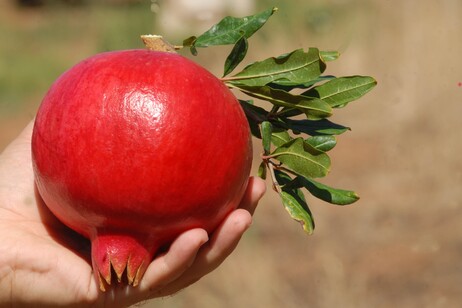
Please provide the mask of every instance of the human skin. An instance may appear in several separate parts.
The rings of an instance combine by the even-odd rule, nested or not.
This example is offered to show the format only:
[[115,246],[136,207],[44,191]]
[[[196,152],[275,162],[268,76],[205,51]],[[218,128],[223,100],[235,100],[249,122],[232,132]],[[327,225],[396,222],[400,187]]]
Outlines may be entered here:
[[139,286],[133,287],[120,284],[105,292],[101,292],[92,272],[90,257],[90,242],[60,223],[47,208],[38,194],[35,186],[31,160],[30,143],[33,121],[24,130],[0,155],[0,307],[50,307],[57,306],[78,307],[126,307],[145,300],[171,295],[191,285],[218,267],[232,252],[245,232],[251,224],[254,211],[265,190],[265,183],[260,179],[251,177],[239,208],[227,216],[213,234],[209,236],[204,229],[193,229],[180,234],[166,252],[156,257],[149,266]]

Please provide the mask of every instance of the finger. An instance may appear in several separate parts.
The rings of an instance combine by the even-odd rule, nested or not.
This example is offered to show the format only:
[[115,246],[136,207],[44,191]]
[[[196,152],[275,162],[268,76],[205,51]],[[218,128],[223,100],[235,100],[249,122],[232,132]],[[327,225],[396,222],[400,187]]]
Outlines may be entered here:
[[159,292],[164,296],[173,294],[197,281],[202,277],[215,269],[230,255],[237,245],[243,234],[251,224],[252,218],[249,212],[243,209],[237,209],[229,215],[218,229],[214,232],[210,241],[205,245],[201,249],[196,257],[194,264],[177,280],[168,285]]
[[198,267],[203,274],[210,272],[220,265],[235,249],[243,234],[250,226],[252,222],[252,218],[248,211],[242,209],[238,209],[229,215],[222,225],[213,233],[210,243],[203,250],[199,252],[198,259]]
[[164,254],[156,258],[148,267],[144,276],[140,284],[140,290],[149,290],[150,292],[167,284],[176,279],[188,269],[194,261],[201,246],[208,241],[208,235],[206,231],[202,229],[192,229],[181,234],[171,245],[168,251]]
[[261,199],[264,194],[266,190],[266,184],[261,178],[257,177],[250,177],[249,180],[246,191],[245,192],[243,198],[239,207],[248,211],[252,216],[260,199]]

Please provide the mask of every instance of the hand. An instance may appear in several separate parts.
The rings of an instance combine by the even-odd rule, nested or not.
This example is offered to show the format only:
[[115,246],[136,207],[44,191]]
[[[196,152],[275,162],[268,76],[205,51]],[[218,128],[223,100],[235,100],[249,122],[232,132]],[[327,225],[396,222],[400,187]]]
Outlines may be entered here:
[[153,260],[149,266],[139,286],[133,287],[117,285],[105,292],[101,292],[92,273],[89,241],[67,228],[51,214],[36,191],[34,184],[30,150],[30,141],[33,125],[32,121],[15,141],[11,143],[0,156],[0,306],[8,305],[17,306],[57,306],[80,307],[88,305],[99,307],[125,307],[148,299],[170,295],[192,284],[219,266],[235,248],[243,234],[250,225],[256,205],[265,192],[265,184],[261,179],[251,177],[245,194],[239,208],[227,217],[209,239],[205,230],[195,229],[182,233],[172,244],[167,252]]

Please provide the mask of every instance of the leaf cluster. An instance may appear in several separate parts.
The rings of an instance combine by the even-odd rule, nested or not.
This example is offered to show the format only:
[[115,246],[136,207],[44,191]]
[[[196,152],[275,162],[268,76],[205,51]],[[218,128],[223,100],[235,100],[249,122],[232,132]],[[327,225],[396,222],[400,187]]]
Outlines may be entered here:
[[[292,218],[300,222],[307,233],[311,234],[314,229],[314,220],[303,191],[307,191],[313,196],[335,205],[346,205],[352,203],[360,199],[355,192],[330,187],[315,180],[326,176],[330,171],[331,161],[327,153],[336,146],[338,136],[349,130],[348,127],[330,121],[335,109],[344,107],[363,96],[375,86],[376,82],[371,76],[354,76],[337,77],[324,74],[329,61],[333,61],[339,59],[339,53],[335,51],[322,51],[317,48],[301,49],[249,64],[237,73],[231,74],[244,59],[248,49],[248,39],[265,24],[278,9],[272,8],[257,14],[241,18],[226,17],[201,35],[188,38],[183,41],[183,47],[189,47],[193,55],[197,55],[197,48],[219,45],[234,45],[225,61],[222,81],[230,88],[239,90],[251,99],[239,99],[248,120],[253,136],[261,140],[264,151],[258,173],[264,179],[270,174],[274,189],[280,196],[282,203]],[[261,107],[254,104],[253,98],[266,103],[266,107]]]

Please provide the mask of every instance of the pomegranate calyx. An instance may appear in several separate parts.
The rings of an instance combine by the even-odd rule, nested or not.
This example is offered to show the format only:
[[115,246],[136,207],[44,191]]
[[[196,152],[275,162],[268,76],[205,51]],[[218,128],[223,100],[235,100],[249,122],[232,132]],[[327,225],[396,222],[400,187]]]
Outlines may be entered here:
[[[151,241],[147,241],[143,236],[105,233],[97,235],[92,241],[92,261],[95,275],[99,284],[101,291],[106,291],[107,287],[114,283],[126,283],[135,287],[138,285],[148,266],[153,257],[157,247],[153,246]],[[144,243],[150,243],[148,246]]]

